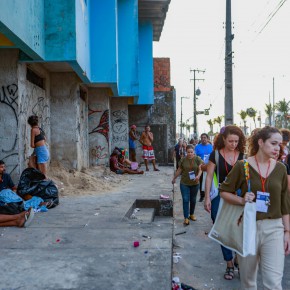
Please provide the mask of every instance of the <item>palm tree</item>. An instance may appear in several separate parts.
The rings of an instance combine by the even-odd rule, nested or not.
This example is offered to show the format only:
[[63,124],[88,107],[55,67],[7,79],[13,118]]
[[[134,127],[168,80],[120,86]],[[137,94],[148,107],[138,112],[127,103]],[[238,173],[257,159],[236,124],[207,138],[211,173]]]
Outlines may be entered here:
[[213,122],[217,124],[219,124],[219,129],[221,129],[221,125],[223,118],[223,116],[219,116],[215,118]]
[[[187,123],[183,122],[181,124],[180,122],[180,127],[183,129],[186,128],[186,124]],[[182,136],[180,136],[181,138],[184,136]],[[183,132],[182,133],[182,135],[183,135]],[[182,130],[181,130],[181,131],[184,131]]]
[[210,127],[210,133],[209,131],[210,134],[208,135],[212,135],[213,133],[213,127],[214,123],[213,120],[209,119],[211,120],[207,120],[207,122]]
[[190,135],[190,130],[192,126],[193,128],[193,125],[191,124],[186,123],[186,126],[185,126],[188,132],[188,138]]
[[256,127],[256,120],[257,110],[255,110],[255,109],[251,107],[246,110],[248,116],[252,118],[253,118],[254,123],[255,125],[255,129]]
[[242,110],[237,114],[239,114],[244,124],[244,133],[246,136],[247,132],[246,119],[248,115],[247,112],[247,111]]
[[288,113],[290,110],[290,101],[286,101],[285,98],[283,100],[276,103],[275,105],[275,109],[281,113],[282,125],[282,127],[287,128],[287,119]]
[[266,105],[265,110],[265,112],[267,116],[269,119],[269,124],[271,127],[272,123],[272,116],[273,108],[271,103],[267,104],[264,105]]

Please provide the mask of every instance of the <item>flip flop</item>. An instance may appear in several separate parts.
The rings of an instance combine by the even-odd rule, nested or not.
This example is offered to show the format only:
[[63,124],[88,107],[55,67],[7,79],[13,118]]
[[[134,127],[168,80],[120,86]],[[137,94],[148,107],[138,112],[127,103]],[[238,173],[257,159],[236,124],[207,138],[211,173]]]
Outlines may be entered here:
[[31,207],[25,215],[25,221],[23,227],[28,227],[31,223],[34,217],[34,211],[32,207]]
[[46,205],[47,209],[49,209],[55,206],[53,201],[51,199],[49,202],[48,201]]

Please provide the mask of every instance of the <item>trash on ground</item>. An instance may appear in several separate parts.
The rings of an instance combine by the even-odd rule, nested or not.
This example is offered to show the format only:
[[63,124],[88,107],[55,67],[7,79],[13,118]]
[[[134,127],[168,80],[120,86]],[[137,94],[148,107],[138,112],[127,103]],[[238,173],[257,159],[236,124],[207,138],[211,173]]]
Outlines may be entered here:
[[140,209],[139,208],[135,208],[133,212],[130,217],[132,219],[137,219],[136,214],[139,210],[140,212]]
[[194,288],[191,286],[187,285],[183,283],[181,283],[181,289],[186,290],[196,290],[196,288]]
[[139,247],[139,241],[134,241],[133,244],[134,247]]
[[180,254],[178,253],[176,254],[174,254],[173,257],[173,263],[175,263],[175,264],[179,262],[180,261],[178,260],[182,258]]
[[188,231],[181,231],[183,232],[179,232],[174,235],[179,235],[184,234]]
[[160,195],[160,199],[170,199],[170,196],[168,195]]
[[178,290],[182,289],[181,286],[180,280],[179,277],[173,277],[172,280],[172,290]]
[[151,237],[146,235],[142,235],[142,237],[149,239],[151,239]]

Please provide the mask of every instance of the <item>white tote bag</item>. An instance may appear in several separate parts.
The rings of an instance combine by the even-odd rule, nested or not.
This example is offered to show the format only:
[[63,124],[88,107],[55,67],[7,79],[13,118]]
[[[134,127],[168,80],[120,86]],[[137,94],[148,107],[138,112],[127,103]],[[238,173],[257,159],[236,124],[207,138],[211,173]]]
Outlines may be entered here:
[[250,203],[247,202],[245,206],[233,205],[228,203],[221,197],[218,212],[215,222],[208,236],[215,241],[219,243],[225,247],[232,250],[236,252],[240,255],[244,257],[256,254],[256,205],[254,202]]

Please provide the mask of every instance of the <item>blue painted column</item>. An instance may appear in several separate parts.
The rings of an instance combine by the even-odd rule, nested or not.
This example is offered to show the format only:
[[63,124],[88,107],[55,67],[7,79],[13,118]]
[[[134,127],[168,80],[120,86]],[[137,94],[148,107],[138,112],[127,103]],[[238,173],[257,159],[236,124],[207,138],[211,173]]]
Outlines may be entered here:
[[118,0],[118,18],[117,25],[118,29],[117,34],[118,35],[117,42],[118,51],[117,60],[118,66],[117,70],[118,88],[119,96],[136,96],[139,94],[139,90],[138,65],[138,60],[139,56],[138,47],[138,0]]
[[153,27],[151,22],[143,22],[139,24],[139,96],[137,104],[154,104],[154,93],[153,58]]
[[109,84],[109,86],[116,86],[117,80],[117,53],[116,49],[117,43],[117,0],[90,0],[90,42],[91,64],[91,82],[99,84]]

